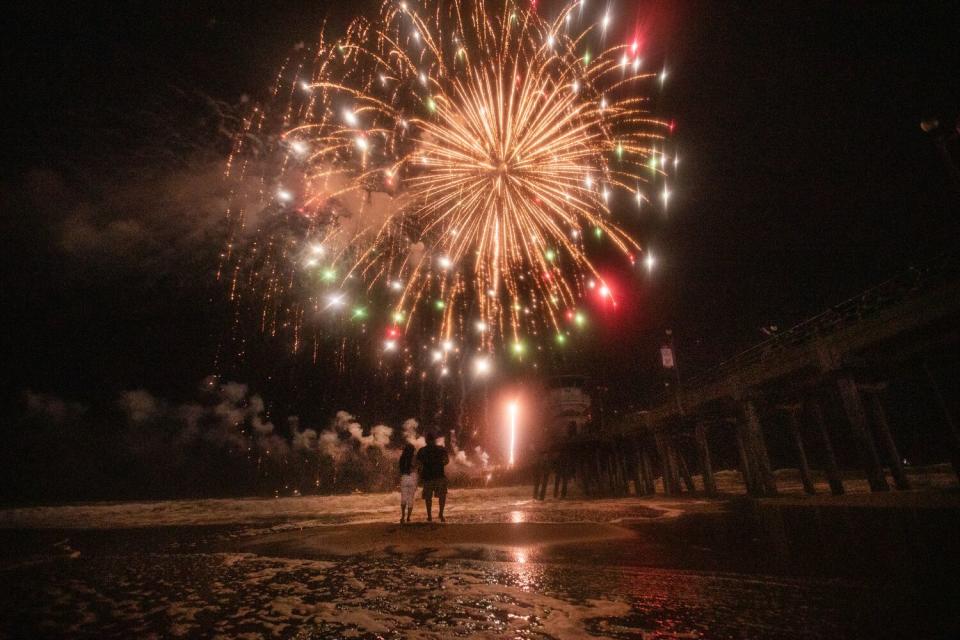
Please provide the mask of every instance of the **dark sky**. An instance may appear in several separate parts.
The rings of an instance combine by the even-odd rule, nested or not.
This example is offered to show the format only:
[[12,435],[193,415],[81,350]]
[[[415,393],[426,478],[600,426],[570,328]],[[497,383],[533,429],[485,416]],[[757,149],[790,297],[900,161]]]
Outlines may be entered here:
[[[581,361],[570,363],[612,386],[613,401],[625,401],[656,386],[656,349],[666,326],[676,330],[681,360],[693,369],[710,365],[762,339],[761,326],[786,327],[957,243],[958,208],[942,163],[918,124],[929,113],[951,122],[960,110],[960,22],[950,3],[774,2],[620,2],[617,19],[642,26],[649,64],[666,64],[670,74],[657,111],[674,120],[681,161],[669,213],[647,222],[650,244],[661,262],[654,276],[631,284],[630,308],[597,331]],[[70,10],[41,2],[23,3],[7,14],[3,28],[4,102],[2,198],[4,325],[5,395],[32,388],[87,402],[107,401],[124,389],[145,387],[164,397],[182,397],[215,368],[213,358],[227,311],[211,301],[219,295],[209,273],[218,245],[184,255],[173,253],[163,237],[117,256],[64,243],[64,228],[88,222],[106,238],[131,239],[112,219],[156,201],[123,193],[126,186],[148,184],[161,193],[167,184],[162,171],[200,148],[218,163],[224,142],[210,129],[217,121],[212,104],[238,105],[241,95],[261,96],[292,44],[313,38],[325,16],[336,26],[357,3],[291,2],[120,2],[99,7],[84,3]],[[303,373],[317,387],[336,388],[322,366]],[[254,385],[266,383],[264,370],[236,372]]]

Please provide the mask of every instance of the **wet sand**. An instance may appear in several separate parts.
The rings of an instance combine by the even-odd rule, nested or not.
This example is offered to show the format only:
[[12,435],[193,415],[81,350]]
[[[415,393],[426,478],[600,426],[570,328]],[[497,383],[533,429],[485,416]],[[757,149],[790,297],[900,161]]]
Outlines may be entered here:
[[68,506],[0,511],[0,637],[127,638],[131,637],[264,638],[811,638],[956,637],[960,621],[954,605],[960,595],[951,571],[960,555],[957,491],[810,497],[792,493],[769,500],[683,498],[531,501],[528,487],[452,491],[447,524],[395,524],[396,495],[268,500],[176,501]]
[[415,522],[407,525],[376,523],[322,527],[257,536],[238,545],[238,550],[279,557],[321,557],[381,553],[442,557],[451,557],[491,550],[508,550],[520,547],[534,549],[540,553],[553,546],[576,544],[588,545],[633,538],[636,534],[626,527],[603,523],[538,523],[534,522],[453,524]]

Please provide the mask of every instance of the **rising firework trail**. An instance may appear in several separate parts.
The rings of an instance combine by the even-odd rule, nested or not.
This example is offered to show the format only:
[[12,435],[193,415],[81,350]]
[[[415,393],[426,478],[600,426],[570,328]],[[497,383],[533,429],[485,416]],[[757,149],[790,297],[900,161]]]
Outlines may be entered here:
[[515,462],[515,455],[516,433],[517,424],[518,402],[516,400],[509,402],[508,409],[509,433],[509,457],[508,455],[509,466],[514,466]]
[[613,42],[609,10],[592,22],[584,2],[571,3],[550,19],[539,15],[536,5],[506,1],[492,8],[480,0],[447,2],[386,2],[376,20],[358,16],[338,40],[325,39],[291,59],[280,73],[270,102],[255,109],[234,146],[227,174],[258,186],[256,202],[233,202],[229,213],[235,232],[224,255],[223,271],[236,299],[257,306],[261,331],[289,331],[297,349],[305,336],[334,330],[333,324],[362,323],[383,332],[378,347],[384,358],[401,351],[415,368],[434,367],[445,376],[452,358],[503,353],[522,359],[531,349],[562,346],[585,321],[584,300],[591,288],[613,297],[590,255],[604,244],[633,263],[644,250],[617,220],[649,202],[648,190],[659,189],[665,206],[668,123],[651,116],[644,88],[663,82],[663,73],[645,71],[637,41]]

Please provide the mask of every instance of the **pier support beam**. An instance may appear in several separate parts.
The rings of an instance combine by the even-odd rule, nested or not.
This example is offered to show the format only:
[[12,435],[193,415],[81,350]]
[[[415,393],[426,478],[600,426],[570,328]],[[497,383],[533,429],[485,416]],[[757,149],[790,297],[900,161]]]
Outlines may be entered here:
[[943,414],[948,428],[949,445],[951,452],[951,462],[959,482],[960,480],[960,429],[958,429],[957,422],[941,391],[940,387],[928,363],[924,362],[923,368]]
[[752,466],[744,432],[743,420],[736,420],[734,427],[734,431],[740,462],[740,469],[747,495],[757,497],[763,494],[756,479],[756,475]]
[[644,479],[644,483],[646,488],[645,493],[648,495],[655,495],[655,476],[652,463],[648,449],[645,446],[641,448],[640,455],[640,462],[642,466],[642,474]]
[[867,479],[872,492],[890,491],[889,489],[874,441],[869,431],[861,396],[853,379],[848,376],[841,376],[837,381],[842,402],[854,435],[858,442],[864,462]]
[[880,393],[886,388],[886,384],[879,385],[861,385],[860,389],[869,397],[873,416],[879,440],[886,452],[892,474],[894,478],[895,487],[899,490],[905,490],[910,489],[910,483],[905,471],[901,457],[890,429],[882,399]]
[[757,474],[763,495],[772,496],[777,494],[776,482],[765,444],[761,423],[753,400],[747,399],[742,402],[744,418],[747,450],[755,464]]
[[787,413],[789,429],[797,451],[798,459],[798,465],[802,484],[806,493],[812,495],[816,493],[809,466],[804,445],[802,438],[800,426],[800,418],[801,406],[798,404],[793,404],[779,407]]
[[680,493],[679,477],[677,473],[675,461],[669,440],[666,434],[659,430],[654,433],[655,439],[661,463],[662,473],[665,495],[676,495]]
[[695,438],[704,485],[705,493],[708,496],[713,497],[717,495],[717,491],[715,479],[713,475],[710,453],[707,440],[707,424],[703,421],[698,421],[695,426]]
[[818,399],[814,398],[808,401],[808,408],[818,428],[824,447],[825,456],[824,465],[832,495],[842,495],[844,491],[842,480],[828,428],[824,419],[822,407]]
[[693,483],[693,477],[690,473],[690,467],[687,466],[687,457],[683,453],[683,449],[679,447],[676,447],[677,455],[677,459],[680,465],[680,475],[683,479],[683,484],[687,487],[687,491],[693,493],[698,488]]

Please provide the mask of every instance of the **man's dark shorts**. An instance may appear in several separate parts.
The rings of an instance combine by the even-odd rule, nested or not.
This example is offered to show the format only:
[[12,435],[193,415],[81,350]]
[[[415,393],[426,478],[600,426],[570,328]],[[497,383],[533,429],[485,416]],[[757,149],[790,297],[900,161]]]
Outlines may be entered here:
[[425,480],[423,483],[423,500],[431,500],[436,493],[438,499],[445,498],[447,493],[447,478],[440,478],[433,480]]

